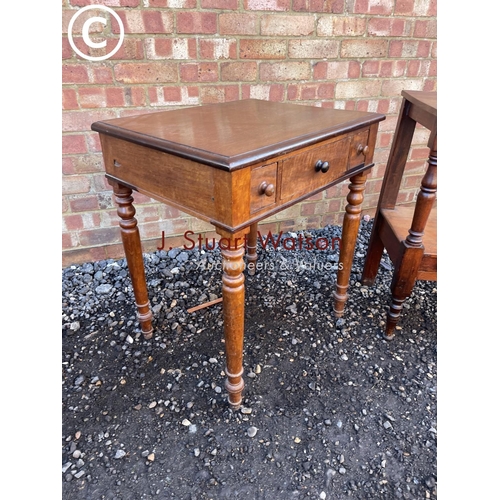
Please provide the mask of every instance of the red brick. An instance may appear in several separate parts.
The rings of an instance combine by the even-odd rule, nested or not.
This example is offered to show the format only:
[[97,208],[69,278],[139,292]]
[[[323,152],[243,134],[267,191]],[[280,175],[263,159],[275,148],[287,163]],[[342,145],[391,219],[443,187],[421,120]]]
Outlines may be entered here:
[[368,61],[364,61],[362,65],[362,69],[361,73],[363,77],[375,76],[379,76],[380,72],[380,60],[366,60]]
[[83,223],[81,214],[69,214],[63,217],[63,232],[74,231],[78,230],[83,229]]
[[344,200],[338,199],[334,199],[329,202],[326,212],[338,212],[342,210],[342,204]]
[[157,7],[178,8],[182,8],[191,9],[196,7],[197,0],[149,0],[149,8]]
[[88,193],[90,190],[90,181],[89,177],[80,175],[73,175],[69,176],[63,176],[62,187],[62,194],[77,194]]
[[[72,28],[73,38],[76,35],[81,35],[84,23],[89,19],[93,17],[102,16],[103,13],[101,9],[96,8],[89,10],[84,14],[77,17],[74,21]],[[63,9],[62,16],[62,33],[67,35],[70,21],[78,10],[72,9]],[[96,22],[89,25],[89,33],[102,33],[104,30],[104,25],[100,23]]]
[[[123,22],[125,34],[139,34],[148,33],[167,34],[173,32],[174,22],[173,13],[165,11],[146,10],[138,9],[136,10],[117,10],[115,11]],[[112,32],[116,34],[120,33],[120,27],[115,19],[112,17]]]
[[219,60],[220,59],[237,59],[237,43],[236,39],[218,38],[216,39],[207,39],[199,41],[199,50],[201,59]]
[[64,88],[63,87],[62,94],[62,105],[63,109],[67,110],[70,109],[78,109],[78,104],[76,91],[74,89]]
[[437,0],[427,0],[428,6],[427,4],[427,9],[425,12],[425,14],[422,14],[420,15],[435,16],[433,17],[437,16]]
[[70,208],[72,212],[83,212],[91,210],[95,210],[99,209],[98,198],[94,195],[90,196],[87,196],[74,198],[69,200]]
[[247,59],[284,59],[287,55],[287,40],[267,39],[240,39],[240,58]]
[[92,176],[93,184],[93,191],[97,193],[101,193],[104,192],[109,191],[111,187],[108,182],[106,178],[104,173],[97,173]]
[[81,214],[84,229],[86,229],[97,228],[101,226],[101,221],[100,214],[95,212],[87,212],[89,213],[85,213]]
[[118,82],[127,83],[145,83],[168,82],[174,82],[178,80],[177,65],[173,63],[158,63],[150,62],[148,63],[124,63],[116,64],[114,68],[115,77]]
[[255,35],[259,33],[259,16],[255,14],[229,13],[221,13],[219,16],[219,30],[220,34]]
[[[101,155],[86,154],[78,154],[78,155],[69,157],[64,159],[63,173],[68,174],[74,174],[95,173],[103,171],[103,164]],[[67,135],[62,137],[68,137]]]
[[380,95],[380,81],[368,80],[359,80],[357,81],[341,81],[336,83],[335,97],[339,99],[345,98],[364,97],[376,97]]
[[395,15],[402,15],[418,17],[435,17],[437,14],[437,0],[419,0],[415,1],[411,0],[396,0]]
[[401,95],[401,90],[422,90],[423,84],[423,79],[418,79],[402,78],[400,79],[396,79],[384,80],[382,84],[381,95],[384,96],[397,96]]
[[62,37],[62,59],[64,60],[72,58],[74,53],[72,48],[67,37]]
[[182,235],[189,229],[189,225],[186,219],[177,219],[175,220],[170,220],[142,223],[141,226],[141,237],[145,239],[153,238],[158,241],[156,243],[160,246],[162,237],[162,231],[170,235]]
[[80,64],[62,64],[62,82],[68,84],[74,84],[89,83],[89,77],[86,65]]
[[343,13],[344,7],[344,0],[292,0],[292,8],[294,11],[317,12]]
[[289,10],[290,0],[245,0],[244,5],[246,10],[263,10],[282,11]]
[[397,61],[380,61],[380,70],[379,77],[386,77],[390,78],[401,77],[405,76],[405,72],[407,65],[407,60],[401,60]]
[[214,85],[212,86],[204,86],[200,88],[200,104],[205,104],[221,102],[227,102],[232,101],[239,100],[239,89],[238,85]]
[[63,120],[62,129],[64,132],[79,131],[91,131],[90,126],[94,121],[110,119],[116,117],[115,111],[103,109],[98,111],[67,111],[63,113]]
[[201,0],[201,8],[206,9],[216,9],[233,10],[237,10],[238,6],[238,0]]
[[360,64],[356,61],[336,61],[332,62],[320,62],[314,65],[314,80],[323,79],[333,80],[344,79],[352,79],[359,78],[360,74]]
[[395,0],[394,15],[406,15],[408,16],[413,14],[414,2],[414,0]]
[[271,36],[301,36],[313,34],[315,27],[315,19],[311,16],[285,15],[264,15],[261,20],[261,34]]
[[199,91],[198,87],[174,86],[169,86],[167,87],[158,87],[149,89],[149,98],[151,105],[169,105],[176,104],[195,105],[199,103],[198,97]]
[[102,147],[99,138],[98,134],[94,132],[90,132],[92,133],[87,134],[87,140],[89,152],[93,153],[97,153],[102,151]]
[[82,108],[106,108],[106,98],[104,89],[101,87],[85,87],[79,89],[78,95],[80,104]]
[[145,89],[141,87],[125,87],[124,89],[125,105],[128,106],[138,107],[145,106],[146,104]]
[[107,228],[100,228],[88,230],[84,230],[79,232],[79,236],[80,244],[85,247],[108,245],[114,243],[119,243],[121,240],[120,230],[119,227],[111,227]]
[[87,153],[87,147],[84,135],[63,135],[62,140],[62,150],[63,154],[72,154]]
[[425,165],[430,154],[429,148],[425,147],[420,147],[412,147],[410,153],[409,157],[408,164],[419,164],[421,167]]
[[[120,60],[127,59],[125,60],[144,59],[144,51],[143,44],[142,40],[134,38],[125,37],[123,43],[119,49],[109,60]],[[110,49],[107,48],[106,53],[109,53],[112,48]]]
[[97,84],[114,84],[113,75],[111,67],[103,65],[97,65],[97,63],[93,63],[89,70],[89,75],[90,83]]
[[69,208],[69,203],[67,197],[68,196],[62,196],[62,213],[64,213],[68,212]]
[[213,34],[217,32],[217,14],[210,12],[177,12],[177,33],[190,33],[209,34]]
[[221,64],[221,81],[251,81],[256,80],[257,76],[257,62],[225,62]]
[[402,186],[400,186],[404,189],[411,188],[420,188],[422,179],[422,175],[406,175],[403,179]]
[[78,238],[74,233],[63,233],[62,236],[62,248],[63,250],[72,248],[77,247],[79,243]]
[[177,87],[164,87],[163,90],[163,94],[165,101],[181,101],[181,88]]
[[287,96],[289,100],[305,100],[328,99],[333,99],[335,86],[333,83],[329,84],[312,84],[288,85],[288,94]]
[[149,59],[196,59],[196,39],[192,38],[150,38],[145,41],[146,53],[146,57]]
[[409,31],[410,23],[402,19],[386,18],[373,18],[369,20],[367,30],[368,35],[373,36],[409,36]]
[[336,40],[327,40],[323,39],[317,40],[302,40],[291,40],[289,43],[289,57],[297,59],[320,59],[324,58],[335,59],[338,57],[340,43]]
[[291,62],[267,63],[261,63],[259,70],[260,72],[260,80],[267,81],[306,80],[310,78],[311,70],[310,63],[301,61]]
[[390,105],[390,100],[388,99],[381,99],[378,101],[377,112],[380,113],[385,114],[389,113]]
[[394,0],[355,0],[354,5],[354,13],[365,14],[391,15],[393,7]]
[[161,219],[175,219],[181,217],[181,212],[176,208],[164,204],[160,204],[159,207],[159,215]]
[[346,58],[374,58],[387,56],[388,44],[388,40],[367,39],[369,40],[342,40],[341,45],[341,57]]
[[365,34],[366,28],[366,19],[352,16],[351,17],[331,16],[323,16],[318,19],[317,32],[318,36],[361,36]]
[[272,101],[276,102],[280,102],[284,100],[284,84],[275,84],[265,85],[259,84],[257,85],[242,85],[242,98],[247,99],[251,98]]
[[429,41],[408,40],[404,41],[398,40],[391,40],[389,47],[389,57],[408,58],[412,58],[416,57],[425,58],[429,57],[431,46],[431,42]]
[[437,81],[434,79],[433,79],[427,78],[429,79],[425,79],[424,86],[422,90],[429,92],[436,92],[437,90]]
[[186,63],[180,65],[180,74],[182,82],[213,82],[218,80],[218,67],[217,63],[207,62],[205,63]]
[[414,34],[412,35],[416,38],[437,38],[437,24],[436,20],[416,20],[415,23]]
[[106,102],[108,107],[121,107],[125,105],[124,89],[117,87],[109,87],[105,89]]

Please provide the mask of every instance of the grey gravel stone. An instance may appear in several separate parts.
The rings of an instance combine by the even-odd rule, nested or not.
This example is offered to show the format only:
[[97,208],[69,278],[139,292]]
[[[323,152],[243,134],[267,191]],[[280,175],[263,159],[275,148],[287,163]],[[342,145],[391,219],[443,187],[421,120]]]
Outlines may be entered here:
[[256,427],[252,426],[251,427],[247,429],[247,432],[248,436],[252,438],[256,436],[258,429]]
[[112,285],[108,284],[102,284],[96,287],[96,293],[101,294],[109,294],[113,288]]

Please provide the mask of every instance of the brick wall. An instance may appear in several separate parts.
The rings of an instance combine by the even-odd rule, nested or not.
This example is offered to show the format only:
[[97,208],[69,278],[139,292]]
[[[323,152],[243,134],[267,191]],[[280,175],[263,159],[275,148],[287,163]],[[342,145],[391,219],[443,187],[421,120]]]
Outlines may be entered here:
[[[63,114],[62,119],[63,185],[63,265],[123,255],[112,192],[105,179],[98,135],[89,129],[92,122],[126,115],[249,98],[255,98],[334,108],[374,111],[388,115],[379,130],[375,161],[365,192],[364,210],[373,215],[397,118],[401,89],[436,90],[436,0],[63,0],[63,69]],[[109,6],[122,20],[125,30],[124,42],[115,55],[103,61],[88,61],[75,54],[68,40],[68,24],[78,8],[93,4]],[[213,226],[136,193],[134,197],[145,251],[154,250],[164,232],[168,246],[179,246],[186,242],[182,236],[186,230],[213,235]],[[342,183],[263,221],[261,229],[275,232],[341,223],[348,183]],[[418,127],[410,155],[411,160],[400,197],[400,203],[412,203],[427,155],[425,130]],[[72,30],[75,46],[84,53],[95,57],[105,54],[110,49],[88,48],[81,35],[83,20],[94,15],[103,16],[103,12],[90,10],[79,17]],[[91,40],[107,39],[111,49],[117,42],[119,27],[113,16],[107,14],[109,21],[106,26],[95,22],[91,26]]]

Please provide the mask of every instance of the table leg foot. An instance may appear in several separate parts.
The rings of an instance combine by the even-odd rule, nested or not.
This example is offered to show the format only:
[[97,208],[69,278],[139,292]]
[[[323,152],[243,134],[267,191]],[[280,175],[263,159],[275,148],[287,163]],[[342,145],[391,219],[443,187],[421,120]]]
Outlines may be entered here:
[[364,197],[363,195],[365,188],[367,173],[368,172],[364,171],[350,178],[349,191],[347,198],[348,203],[345,209],[346,213],[344,214],[337,278],[336,290],[334,293],[334,314],[338,318],[343,316],[352,265],[357,237],[361,216],[361,207]]
[[241,405],[244,386],[243,376],[243,363],[244,315],[245,287],[244,283],[245,279],[243,273],[245,265],[243,259],[245,251],[244,246],[244,239],[241,234],[235,235],[228,234],[218,229],[223,237],[220,242],[223,272],[222,279],[223,312],[224,322],[224,332],[226,355],[226,372],[227,378],[225,386],[229,394],[229,403],[233,409],[237,409]]
[[152,322],[153,317],[150,306],[147,289],[142,251],[139,230],[137,226],[137,221],[134,216],[136,212],[133,203],[132,190],[129,188],[118,183],[113,183],[113,190],[118,207],[117,212],[120,219],[121,234],[126,258],[135,298],[135,302],[137,309],[137,316],[140,323],[144,339],[151,339],[153,331]]

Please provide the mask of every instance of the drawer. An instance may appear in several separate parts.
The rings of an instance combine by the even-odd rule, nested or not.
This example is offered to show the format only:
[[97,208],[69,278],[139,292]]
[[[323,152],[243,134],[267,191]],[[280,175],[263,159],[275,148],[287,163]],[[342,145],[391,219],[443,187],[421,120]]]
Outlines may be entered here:
[[121,181],[133,187],[140,187],[139,191],[153,198],[167,199],[186,209],[208,214],[215,213],[213,169],[211,167],[146,147],[101,134],[101,141],[103,148],[103,155],[106,173],[110,175],[116,180]]
[[352,137],[347,137],[319,146],[313,147],[301,153],[283,160],[281,183],[281,200],[285,200],[291,198],[296,198],[320,188],[332,182],[343,174],[347,169],[347,165],[349,157],[349,148]]
[[353,168],[364,163],[365,159],[369,152],[368,147],[369,129],[366,129],[357,133],[353,135],[351,145],[348,168],[349,169]]
[[250,212],[253,213],[270,206],[276,203],[277,189],[277,163],[273,163],[271,164],[259,167],[252,170],[251,175]]

